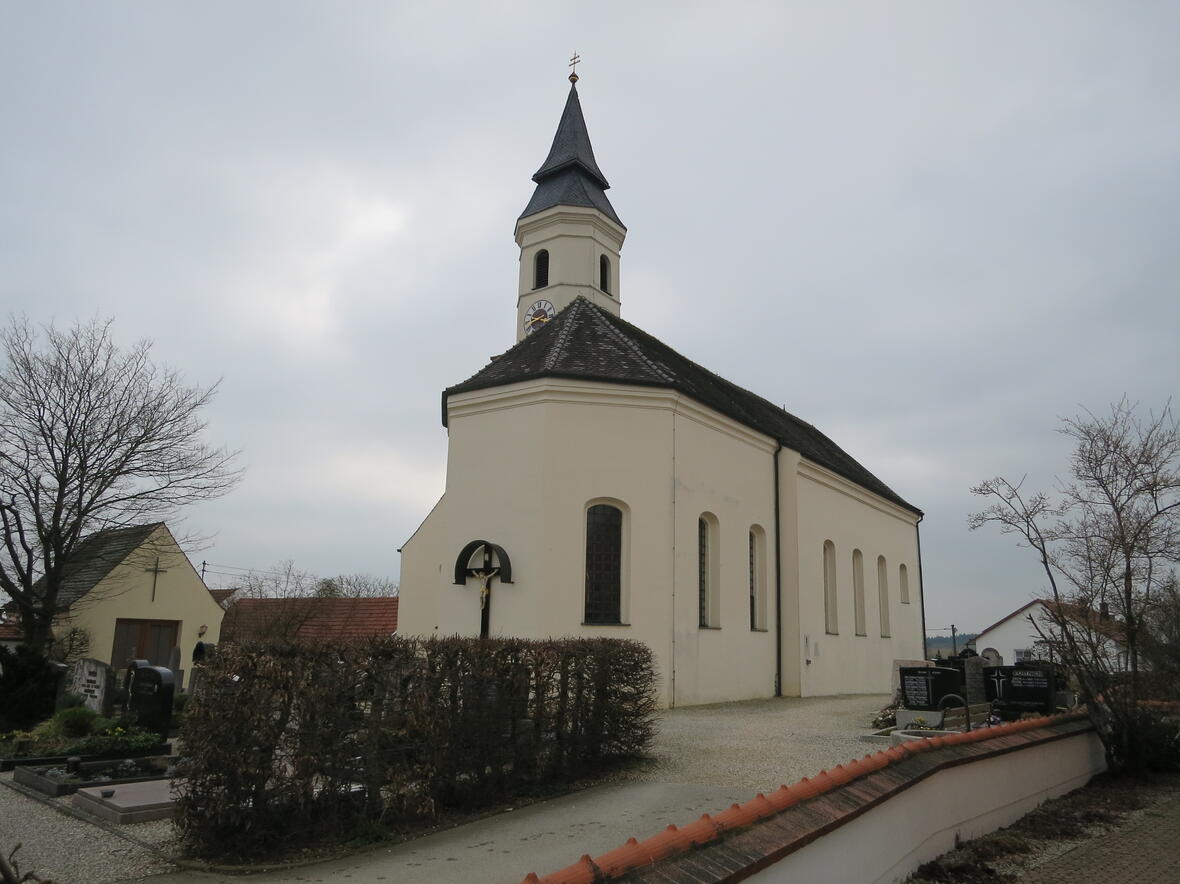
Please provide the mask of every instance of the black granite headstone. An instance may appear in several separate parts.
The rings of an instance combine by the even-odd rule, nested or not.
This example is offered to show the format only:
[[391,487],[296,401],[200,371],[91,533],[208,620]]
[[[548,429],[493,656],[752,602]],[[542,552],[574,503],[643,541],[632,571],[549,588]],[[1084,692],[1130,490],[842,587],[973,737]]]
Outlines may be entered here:
[[1056,678],[1051,666],[1043,665],[985,666],[984,677],[987,700],[993,702],[996,708],[1003,711],[1049,714],[1055,709]]
[[917,710],[938,710],[943,697],[949,694],[959,693],[961,677],[957,670],[931,667],[901,667],[900,671],[903,706],[908,709]]
[[124,683],[127,694],[127,710],[135,715],[136,726],[158,733],[162,740],[167,739],[172,716],[175,682],[173,672],[165,667],[153,666],[144,660],[132,660],[128,666]]

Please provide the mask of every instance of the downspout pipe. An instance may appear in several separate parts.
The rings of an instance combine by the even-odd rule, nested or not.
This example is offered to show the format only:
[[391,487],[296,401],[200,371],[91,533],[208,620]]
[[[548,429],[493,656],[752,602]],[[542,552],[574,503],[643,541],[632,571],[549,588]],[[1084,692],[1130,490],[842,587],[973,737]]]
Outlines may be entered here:
[[784,445],[779,441],[773,456],[774,496],[775,573],[775,632],[776,666],[774,682],[776,697],[782,697],[782,647],[783,635],[782,622],[781,567],[780,493],[780,480],[779,457]]
[[915,525],[918,559],[918,580],[921,603],[921,619],[922,631],[923,659],[930,659],[927,650],[927,640],[925,598],[921,549],[920,524],[926,514],[922,513],[919,517]]

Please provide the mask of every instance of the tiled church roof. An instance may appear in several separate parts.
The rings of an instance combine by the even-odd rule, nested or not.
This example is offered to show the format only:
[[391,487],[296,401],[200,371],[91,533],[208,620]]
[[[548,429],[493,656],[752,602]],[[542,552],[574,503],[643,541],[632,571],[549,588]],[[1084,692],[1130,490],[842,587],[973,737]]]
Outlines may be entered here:
[[446,402],[450,395],[544,377],[551,377],[671,388],[777,441],[862,487],[913,512],[921,514],[819,430],[763,398],[728,381],[698,365],[639,328],[579,297],[543,328],[531,334],[466,381],[443,391],[443,423],[447,423]]
[[520,218],[526,217],[559,205],[585,207],[597,209],[619,225],[623,226],[604,191],[610,186],[596,162],[575,85],[571,89],[548,157],[533,177],[538,186]]

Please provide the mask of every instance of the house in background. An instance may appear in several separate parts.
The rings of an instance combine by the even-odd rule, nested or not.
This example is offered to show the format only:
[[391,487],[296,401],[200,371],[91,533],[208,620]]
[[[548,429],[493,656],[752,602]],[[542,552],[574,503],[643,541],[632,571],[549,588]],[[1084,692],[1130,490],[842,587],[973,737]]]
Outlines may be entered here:
[[302,645],[334,644],[392,635],[397,631],[399,598],[395,596],[383,597],[343,598],[314,597],[233,599],[230,603],[221,630],[221,642],[276,641]]
[[224,612],[163,522],[97,532],[83,539],[67,567],[58,602],[59,613],[54,623],[54,636],[60,638],[72,629],[83,629],[89,638],[88,656],[112,664],[117,670],[133,659],[145,659],[154,665],[169,666],[176,662],[173,649],[178,649],[178,684],[191,666],[191,655],[197,641],[218,642]]
[[22,642],[22,632],[19,624],[14,615],[11,615],[4,611],[0,610],[0,647],[6,647],[13,649]]
[[[1052,599],[1034,599],[980,632],[968,645],[986,658],[990,651],[999,655],[1001,664],[1011,665],[1029,660],[1060,661],[1060,635],[1051,615],[1053,603]],[[1061,612],[1080,628],[1092,641],[1096,652],[1102,654],[1113,671],[1121,671],[1127,667],[1127,654],[1120,623],[1104,611],[1095,612],[1078,605],[1061,603]]]

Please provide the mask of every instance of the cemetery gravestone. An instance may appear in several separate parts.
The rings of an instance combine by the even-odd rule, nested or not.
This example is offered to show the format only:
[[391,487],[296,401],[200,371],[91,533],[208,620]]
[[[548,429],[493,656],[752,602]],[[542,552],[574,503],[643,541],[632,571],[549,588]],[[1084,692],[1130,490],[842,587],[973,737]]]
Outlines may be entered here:
[[127,695],[127,710],[135,714],[137,726],[158,733],[162,741],[167,739],[172,716],[175,683],[173,673],[165,667],[152,666],[145,660],[133,660],[128,666],[125,684]]
[[958,670],[939,668],[901,667],[900,671],[903,705],[908,709],[937,711],[942,698],[949,694],[959,693],[960,678]]
[[920,660],[894,659],[892,663],[891,688],[894,698],[901,698],[901,679],[900,672],[902,668],[909,667],[930,667],[934,665],[930,661]]
[[82,697],[84,706],[101,715],[108,715],[113,705],[112,694],[116,685],[116,678],[113,669],[105,662],[87,658],[79,660],[73,665],[62,682],[65,693]]
[[1001,711],[1019,713],[1026,712],[1048,714],[1055,709],[1055,678],[1051,668],[1046,666],[993,666],[984,668],[984,675],[987,697]]
[[969,705],[975,705],[987,702],[986,687],[984,677],[984,669],[985,661],[980,656],[973,656],[964,659],[964,695]]

